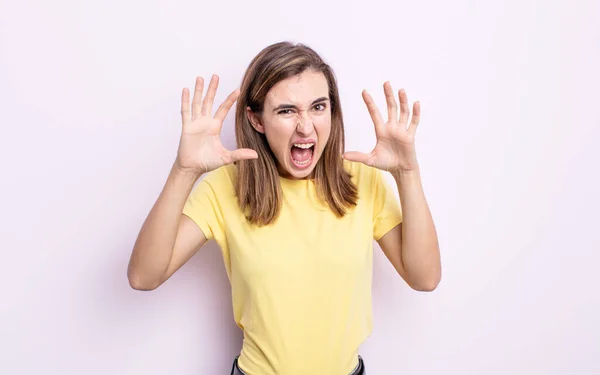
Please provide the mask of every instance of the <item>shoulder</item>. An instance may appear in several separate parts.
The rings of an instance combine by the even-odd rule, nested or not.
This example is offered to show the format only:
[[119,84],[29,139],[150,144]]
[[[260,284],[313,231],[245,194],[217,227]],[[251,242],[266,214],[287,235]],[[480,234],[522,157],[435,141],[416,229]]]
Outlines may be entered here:
[[237,173],[236,165],[232,164],[222,166],[207,173],[202,176],[202,180],[212,183],[225,183],[235,181],[235,176]]
[[206,173],[200,178],[197,189],[209,189],[216,195],[228,196],[234,194],[237,169],[234,164],[229,164]]

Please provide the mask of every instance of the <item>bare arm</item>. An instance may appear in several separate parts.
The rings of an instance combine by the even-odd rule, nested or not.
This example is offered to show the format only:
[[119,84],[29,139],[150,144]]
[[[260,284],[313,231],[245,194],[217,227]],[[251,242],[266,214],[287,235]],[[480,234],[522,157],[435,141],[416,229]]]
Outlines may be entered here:
[[182,213],[185,202],[199,176],[195,173],[182,171],[174,164],[164,187],[157,200],[143,224],[134,246],[127,271],[129,282],[132,288],[140,290],[154,290],[165,281],[191,257],[206,241],[205,236],[195,223]]
[[414,171],[393,173],[399,193],[403,215],[403,222],[391,230],[380,239],[379,243],[384,253],[401,276],[413,289],[420,291],[434,291],[441,279],[441,267],[440,252],[436,230],[425,196],[418,166]]
[[395,179],[398,190],[403,216],[403,222],[392,229],[378,241],[385,254],[402,277],[414,290],[431,291],[437,287],[441,279],[441,269],[440,252],[436,230],[424,193],[416,155],[415,140],[416,130],[420,120],[420,105],[418,101],[414,103],[410,125],[408,122],[410,114],[406,92],[402,89],[398,91],[400,106],[400,114],[398,118],[398,106],[390,83],[385,81],[384,86],[389,118],[385,122],[371,96],[364,89],[363,97],[375,126],[377,141],[375,148],[368,154],[357,152],[345,152],[344,157],[391,173]]
[[220,106],[213,118],[212,107],[219,80],[218,76],[213,75],[207,91],[206,98],[202,99],[204,83],[202,77],[197,77],[191,108],[189,101],[190,94],[187,88],[183,89],[181,105],[182,123],[182,132],[177,157],[162,191],[142,226],[131,255],[127,273],[129,282],[132,288],[140,290],[152,290],[158,287],[188,260],[206,241],[206,237],[195,223],[182,213],[186,201],[197,179],[203,174],[238,160],[258,158],[256,151],[248,149],[239,149],[230,151],[223,147],[219,137],[223,121],[240,93],[236,88]]

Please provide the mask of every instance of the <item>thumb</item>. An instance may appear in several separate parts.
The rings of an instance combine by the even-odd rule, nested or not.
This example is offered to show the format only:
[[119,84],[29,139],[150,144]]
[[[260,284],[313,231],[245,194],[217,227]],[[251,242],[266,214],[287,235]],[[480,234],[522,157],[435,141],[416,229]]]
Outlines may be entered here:
[[242,148],[243,149],[239,149],[229,152],[229,156],[232,162],[239,161],[239,160],[256,159],[258,158],[258,154],[255,150]]
[[344,159],[351,161],[364,163],[366,164],[369,158],[369,154],[364,153],[355,151],[348,151],[350,152],[346,152],[342,155]]

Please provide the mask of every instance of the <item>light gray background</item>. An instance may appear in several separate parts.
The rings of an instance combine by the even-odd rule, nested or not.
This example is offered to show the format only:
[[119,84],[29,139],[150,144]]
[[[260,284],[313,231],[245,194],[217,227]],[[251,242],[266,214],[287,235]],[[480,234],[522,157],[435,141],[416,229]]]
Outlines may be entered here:
[[[162,187],[176,154],[180,131],[180,96],[182,87],[193,87],[195,76],[221,75],[218,104],[239,84],[247,64],[264,46],[282,40],[304,42],[315,48],[332,65],[339,79],[349,150],[370,151],[374,144],[374,129],[359,93],[366,87],[385,111],[382,83],[389,79],[396,90],[404,86],[410,101],[421,100],[423,114],[416,142],[425,191],[440,237],[444,278],[435,293],[418,293],[407,287],[376,246],[374,281],[374,332],[361,349],[370,374],[600,374],[600,294],[598,290],[600,133],[599,85],[600,47],[600,5],[594,1],[394,1],[343,2],[301,1],[19,1],[0,1],[0,161],[1,171],[0,374],[226,374],[242,340],[232,318],[229,287],[218,248],[211,242],[165,284],[153,293],[131,290],[126,279],[127,260],[141,225]],[[224,123],[224,144],[234,146],[232,112]]]

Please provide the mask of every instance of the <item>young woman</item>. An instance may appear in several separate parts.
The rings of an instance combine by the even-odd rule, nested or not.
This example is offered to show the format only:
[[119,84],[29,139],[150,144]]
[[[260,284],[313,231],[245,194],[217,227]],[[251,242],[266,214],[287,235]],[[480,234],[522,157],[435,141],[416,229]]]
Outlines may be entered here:
[[[384,84],[388,115],[387,121],[383,119],[369,94],[363,90],[363,97],[375,126],[377,144],[370,153],[344,152],[344,128],[337,84],[333,71],[314,50],[306,46],[283,42],[266,47],[254,58],[247,69],[240,88],[229,95],[213,115],[213,103],[219,79],[214,74],[203,99],[203,78],[197,78],[190,109],[188,89],[183,90],[181,107],[183,127],[177,156],[163,190],[144,223],[133,249],[128,270],[129,285],[138,290],[152,290],[161,285],[209,240],[215,240],[221,249],[232,290],[234,319],[245,335],[241,352],[234,360],[232,374],[254,375],[365,374],[364,364],[358,353],[359,346],[371,332],[372,243],[376,240],[401,277],[415,290],[428,291],[435,289],[441,278],[440,256],[435,228],[423,191],[415,150],[415,135],[421,107],[415,102],[410,123],[407,97],[403,90],[399,91],[399,108],[389,82]],[[231,151],[224,148],[219,138],[223,121],[236,100],[235,128],[238,150]],[[396,189],[390,188],[381,172],[390,172],[396,181]]]

